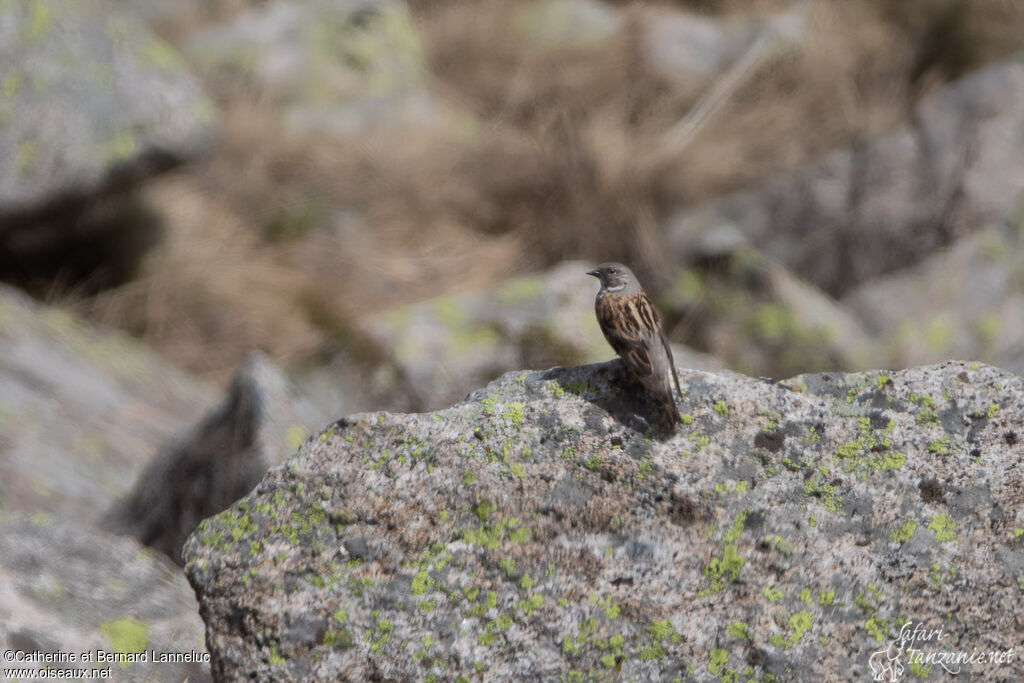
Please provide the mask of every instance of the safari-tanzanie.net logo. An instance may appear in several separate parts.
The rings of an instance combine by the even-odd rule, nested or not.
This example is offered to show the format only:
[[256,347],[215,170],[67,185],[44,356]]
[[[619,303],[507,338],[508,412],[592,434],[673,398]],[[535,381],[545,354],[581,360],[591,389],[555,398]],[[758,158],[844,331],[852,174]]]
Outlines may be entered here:
[[942,643],[951,636],[941,628],[931,629],[918,622],[908,621],[902,627],[898,635],[886,648],[873,652],[868,658],[873,680],[894,683],[900,680],[908,670],[919,676],[927,676],[935,665],[956,676],[966,667],[984,667],[1011,664],[1014,660],[1014,650],[974,650],[970,651],[949,649],[949,643]]

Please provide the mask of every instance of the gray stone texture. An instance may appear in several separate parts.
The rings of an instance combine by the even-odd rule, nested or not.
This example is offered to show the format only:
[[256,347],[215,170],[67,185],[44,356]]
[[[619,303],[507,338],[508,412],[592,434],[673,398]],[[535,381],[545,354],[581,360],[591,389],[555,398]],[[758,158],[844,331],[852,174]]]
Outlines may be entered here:
[[[686,394],[678,404],[686,422],[671,439],[652,439],[645,428],[650,405],[626,384],[618,360],[606,364],[507,374],[458,405],[431,414],[362,414],[340,421],[309,442],[230,509],[202,523],[185,547],[186,572],[199,598],[215,675],[224,679],[329,680],[455,679],[520,680],[716,680],[726,677],[784,680],[871,679],[870,655],[887,647],[907,618],[946,633],[939,649],[966,652],[1015,648],[1024,625],[1024,449],[1019,434],[1024,414],[1021,377],[987,366],[952,362],[895,372],[807,375],[779,384],[727,373],[682,372]],[[970,680],[1011,680],[1014,664],[960,666]]]

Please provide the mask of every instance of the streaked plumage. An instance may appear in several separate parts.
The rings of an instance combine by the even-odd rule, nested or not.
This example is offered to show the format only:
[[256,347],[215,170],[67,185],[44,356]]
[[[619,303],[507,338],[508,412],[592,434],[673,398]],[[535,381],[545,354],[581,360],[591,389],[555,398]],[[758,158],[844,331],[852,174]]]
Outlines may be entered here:
[[604,263],[588,273],[598,278],[602,284],[595,301],[595,312],[604,337],[623,360],[631,375],[643,385],[653,399],[658,411],[658,417],[665,427],[674,428],[681,420],[673,398],[672,377],[681,395],[681,389],[671,349],[663,331],[660,316],[633,273],[624,265],[617,263]]

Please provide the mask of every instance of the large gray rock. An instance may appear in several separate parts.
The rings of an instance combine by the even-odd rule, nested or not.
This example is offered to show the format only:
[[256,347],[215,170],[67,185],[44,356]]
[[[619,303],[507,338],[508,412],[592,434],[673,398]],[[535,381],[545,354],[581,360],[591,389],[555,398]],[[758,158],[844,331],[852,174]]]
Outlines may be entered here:
[[214,109],[173,49],[144,29],[130,14],[116,11],[116,5],[100,0],[37,0],[0,3],[0,233],[47,211],[66,208],[67,203],[91,197],[194,157],[208,147],[214,130]]
[[771,31],[774,38],[785,38],[784,45],[800,40],[805,22],[799,12],[799,2],[795,11],[773,15],[739,13],[717,17],[710,17],[678,10],[665,5],[637,6],[636,13],[644,34],[644,52],[649,64],[657,73],[684,86],[701,83],[733,66],[754,43],[767,31]]
[[[36,672],[47,667],[75,680],[94,678],[116,681],[209,681],[209,656],[204,646],[202,626],[191,591],[178,568],[130,540],[109,535],[88,527],[38,514],[31,516],[0,511],[0,650],[3,667],[26,667]],[[64,653],[50,664],[23,659],[50,653]],[[114,656],[134,656],[144,652],[146,661],[112,662]],[[73,675],[73,669],[104,669],[101,675]],[[32,677],[9,672],[11,679]],[[82,661],[85,653],[92,653],[92,661]]]
[[756,246],[806,280],[835,296],[869,279],[913,264],[941,245],[990,221],[1004,217],[1024,197],[1024,158],[1016,152],[1024,146],[1024,59],[1019,58],[984,69],[942,89],[918,106],[907,126],[858,146],[834,152],[819,162],[772,180],[760,188],[734,194],[702,206],[681,210],[667,222],[669,248],[683,260],[703,233],[739,228]]
[[[802,376],[783,385],[735,375],[684,371],[683,425],[671,439],[652,439],[642,430],[648,403],[623,385],[622,365],[613,363],[506,375],[461,403],[430,415],[363,414],[341,421],[305,444],[290,461],[271,471],[253,493],[199,527],[186,546],[186,570],[199,598],[215,675],[226,680],[249,678],[281,680],[676,680],[872,680],[872,662],[888,652],[912,672],[911,651],[890,647],[907,619],[944,635],[912,642],[919,651],[1005,651],[1017,647],[1024,624],[1024,445],[1019,434],[1024,415],[1022,378],[988,366],[954,362],[896,372]],[[1014,663],[957,665],[972,680],[1011,680]]]
[[227,92],[244,90],[277,107],[286,127],[348,135],[383,125],[410,125],[431,121],[441,111],[426,89],[427,77],[422,50],[405,3],[395,0],[312,0],[308,2],[277,0],[250,10],[225,23],[202,30],[191,36],[184,48],[189,58],[202,69],[215,88]]
[[691,267],[681,269],[662,297],[665,314],[682,321],[676,325],[686,343],[710,351],[732,369],[752,374],[781,378],[800,372],[810,372],[838,367],[853,369],[869,367],[877,351],[875,341],[851,312],[830,297],[748,246],[739,245],[724,252],[709,254]]
[[881,360],[890,367],[900,367],[912,362],[933,362],[946,357],[976,358],[1024,374],[1024,246],[1024,227],[1019,220],[988,227],[936,253],[918,265],[864,284],[850,292],[842,303],[861,318],[877,339],[876,348],[885,355]]
[[513,18],[513,28],[528,40],[553,47],[579,46],[599,43],[612,37],[623,24],[621,13],[602,0],[534,0],[521,4]]
[[160,445],[174,440],[212,404],[213,395],[187,375],[123,335],[94,329],[63,309],[40,306],[13,288],[0,285],[0,507],[42,512],[86,522],[96,522],[105,509],[129,490],[134,480],[156,454]]
[[270,466],[278,464],[310,434],[327,423],[327,419],[293,387],[282,371],[260,352],[253,352],[235,375],[227,398],[176,445],[151,463],[139,479],[130,495],[111,509],[104,523],[109,529],[135,537],[140,543],[157,549],[178,563],[183,542],[201,520],[222,510],[255,487]]

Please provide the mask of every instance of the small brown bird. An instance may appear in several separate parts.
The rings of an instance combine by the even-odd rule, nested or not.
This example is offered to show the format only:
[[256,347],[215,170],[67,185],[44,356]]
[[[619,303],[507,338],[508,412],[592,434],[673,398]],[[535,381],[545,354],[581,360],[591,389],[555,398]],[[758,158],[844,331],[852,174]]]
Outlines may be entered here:
[[660,316],[635,276],[627,267],[619,263],[604,263],[587,273],[598,278],[601,286],[595,301],[595,311],[601,329],[607,341],[623,360],[631,375],[637,379],[654,398],[659,421],[670,430],[682,421],[673,397],[670,375],[674,378],[677,391],[682,392],[671,349],[663,331]]

